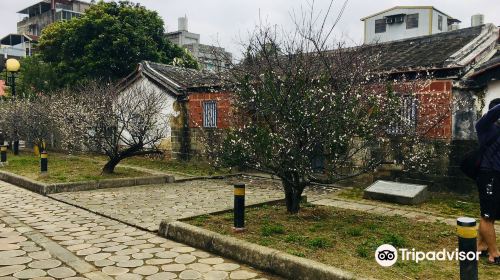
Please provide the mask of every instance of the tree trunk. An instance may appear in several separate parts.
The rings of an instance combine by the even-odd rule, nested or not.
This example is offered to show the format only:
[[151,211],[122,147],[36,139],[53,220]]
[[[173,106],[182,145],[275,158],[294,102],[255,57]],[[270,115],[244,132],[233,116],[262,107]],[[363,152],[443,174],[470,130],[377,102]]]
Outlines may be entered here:
[[303,192],[304,187],[303,187],[299,185],[292,185],[288,183],[282,183],[284,184],[285,192],[285,199],[287,210],[288,213],[292,214],[296,214],[299,212],[300,208],[301,196]]
[[121,160],[121,158],[119,157],[113,157],[106,163],[102,170],[102,173],[105,174],[110,174],[114,173],[114,170],[115,168]]

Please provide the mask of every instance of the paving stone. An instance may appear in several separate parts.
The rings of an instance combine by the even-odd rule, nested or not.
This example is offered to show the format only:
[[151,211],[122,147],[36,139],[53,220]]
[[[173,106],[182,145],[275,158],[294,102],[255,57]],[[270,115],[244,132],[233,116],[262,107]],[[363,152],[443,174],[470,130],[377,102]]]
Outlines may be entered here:
[[108,258],[109,260],[117,262],[126,261],[131,259],[131,257],[127,255],[113,255]]
[[174,258],[180,255],[180,254],[176,252],[167,251],[165,252],[161,252],[154,254],[157,255],[155,256],[159,258],[163,258],[167,259],[170,258]]
[[117,266],[121,267],[132,268],[141,266],[145,263],[144,262],[143,260],[129,260],[125,261],[122,261],[117,263]]
[[54,268],[49,270],[48,273],[51,276],[58,279],[63,279],[75,276],[76,274],[77,273],[73,270],[69,268],[65,267],[57,267],[59,268]]
[[41,277],[47,275],[47,274],[44,270],[38,269],[26,269],[13,274],[14,277],[21,279],[32,279],[37,277]]
[[151,266],[145,265],[140,267],[139,267],[133,270],[133,273],[146,276],[154,274],[158,272],[159,270],[159,268],[155,266]]
[[125,273],[127,274],[120,275],[115,277],[116,280],[140,280],[144,277],[141,275],[130,273]]
[[193,270],[187,270],[183,271],[179,274],[179,278],[182,279],[199,279],[203,276],[202,275],[200,272]]
[[21,247],[21,249],[27,252],[33,252],[39,251],[43,250],[39,247],[33,246],[29,246],[27,247]]
[[163,272],[159,273],[146,277],[146,280],[166,280],[173,279],[177,278],[177,275],[173,273],[167,272]]
[[132,258],[137,259],[149,259],[153,257],[153,254],[147,253],[134,253],[136,254],[132,254]]
[[39,260],[43,260],[51,258],[51,256],[49,252],[45,251],[39,251],[37,252],[32,252],[28,254],[28,256],[34,259]]
[[94,262],[94,265],[98,267],[102,267],[111,266],[115,264],[115,262],[110,260],[104,259],[106,260],[98,260]]
[[86,261],[90,261],[94,262],[99,260],[103,260],[111,256],[111,254],[109,253],[99,253],[95,254],[87,255],[85,258]]
[[16,250],[20,248],[20,246],[15,244],[4,244],[0,243],[0,251]]
[[115,252],[123,250],[127,248],[127,246],[123,245],[116,245],[118,246],[106,247],[102,249],[102,250],[106,252]]
[[102,269],[102,272],[108,275],[113,276],[122,275],[128,272],[130,270],[127,268],[118,267],[112,266],[107,266]]
[[173,259],[149,259],[145,261],[146,264],[153,265],[161,265],[171,263],[173,262]]
[[195,251],[190,253],[192,254],[190,255],[193,255],[200,258],[210,258],[212,255],[206,252],[200,251]]
[[61,265],[62,263],[58,260],[53,259],[49,259],[47,260],[42,260],[34,261],[28,264],[28,266],[32,268],[43,269],[48,269],[55,268]]
[[77,245],[68,246],[67,249],[71,251],[79,251],[85,249],[86,249],[92,246],[91,244],[75,244]]
[[178,256],[173,260],[177,263],[182,264],[186,264],[194,262],[196,259],[196,257],[192,255],[188,254],[182,254]]
[[230,279],[241,280],[247,279],[251,279],[257,276],[257,274],[252,272],[250,272],[243,270],[239,270],[231,272],[230,277]]
[[168,265],[164,265],[161,267],[163,271],[173,272],[177,272],[182,271],[186,269],[186,265],[182,264],[166,264]]
[[101,250],[101,248],[91,247],[89,248],[77,251],[76,254],[76,255],[81,256],[83,256],[95,254],[100,252]]
[[0,267],[0,276],[4,276],[9,275],[23,270],[27,267],[24,265],[11,265],[13,266],[8,266]]
[[26,252],[22,250],[12,250],[10,251],[0,251],[0,259],[4,258],[17,257],[22,256],[26,254]]
[[232,271],[240,268],[240,265],[232,263],[221,263],[223,264],[218,264],[213,266],[214,271],[215,270],[230,271]]
[[174,247],[176,248],[172,248],[171,251],[182,253],[186,253],[195,251],[197,249],[190,247]]
[[211,272],[204,273],[203,276],[205,280],[221,280],[228,279],[229,275],[229,273],[224,271],[209,271]]
[[204,273],[204,272],[208,272],[212,270],[213,270],[212,266],[208,265],[209,264],[198,263],[195,263],[187,265],[187,267],[193,270],[195,270]]
[[5,258],[0,258],[0,265],[5,266],[14,265],[25,264],[33,260],[29,257],[3,257]]
[[209,264],[213,265],[220,264],[224,263],[224,259],[216,257],[212,258],[210,258],[202,259],[198,260],[198,262],[202,263]]

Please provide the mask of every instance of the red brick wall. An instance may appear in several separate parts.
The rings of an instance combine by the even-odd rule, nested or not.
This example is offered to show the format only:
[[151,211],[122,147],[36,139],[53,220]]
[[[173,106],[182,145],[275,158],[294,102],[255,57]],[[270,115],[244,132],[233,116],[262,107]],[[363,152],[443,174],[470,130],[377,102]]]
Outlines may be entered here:
[[448,80],[437,80],[425,84],[417,93],[419,105],[418,112],[418,131],[427,137],[436,139],[446,139],[451,140],[452,136],[452,82]]
[[207,101],[211,101],[215,100],[217,105],[217,128],[228,128],[229,124],[231,109],[231,94],[227,92],[207,93],[200,93],[194,92],[189,94],[188,110],[189,116],[189,124],[190,128],[195,128],[203,126],[203,102]]

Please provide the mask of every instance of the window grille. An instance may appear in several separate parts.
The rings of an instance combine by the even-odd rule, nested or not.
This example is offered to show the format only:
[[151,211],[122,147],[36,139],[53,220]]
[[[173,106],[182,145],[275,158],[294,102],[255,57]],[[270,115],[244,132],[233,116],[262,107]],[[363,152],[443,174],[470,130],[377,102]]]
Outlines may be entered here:
[[411,14],[407,15],[406,26],[407,30],[408,29],[418,28],[419,20],[419,15],[418,13],[416,14]]
[[208,101],[203,103],[203,127],[208,128],[216,128],[217,126],[217,103],[214,101]]
[[377,19],[379,20],[375,20],[375,33],[382,33],[386,32],[386,20],[384,19]]
[[443,16],[439,15],[438,16],[438,30],[442,31],[443,29]]
[[418,106],[418,100],[413,96],[401,96],[401,102],[400,107],[397,113],[398,116],[396,121],[395,121],[389,126],[388,133],[394,135],[400,135],[415,132],[417,127],[417,120],[418,112],[417,114]]

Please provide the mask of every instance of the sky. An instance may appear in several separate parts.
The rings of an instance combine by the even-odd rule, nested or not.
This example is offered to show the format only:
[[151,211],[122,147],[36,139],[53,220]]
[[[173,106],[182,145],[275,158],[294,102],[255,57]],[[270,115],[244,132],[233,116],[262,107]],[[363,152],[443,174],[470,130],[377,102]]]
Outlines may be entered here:
[[[219,45],[234,53],[237,58],[241,50],[241,43],[254,28],[260,19],[270,24],[287,27],[292,25],[291,13],[300,11],[301,7],[307,9],[314,0],[133,0],[136,3],[140,3],[150,9],[158,12],[165,22],[166,31],[177,31],[177,18],[186,15],[189,21],[189,31],[201,34],[201,43]],[[485,15],[485,22],[500,25],[500,0],[494,0],[393,0],[349,0],[347,7],[335,30],[335,36],[346,38],[356,44],[362,43],[363,33],[363,24],[359,19],[388,8],[399,5],[418,5],[433,6],[445,13],[462,21],[461,27],[469,27],[471,15],[480,13]],[[22,18],[16,12],[27,6],[38,2],[38,0],[0,0],[0,37],[16,31],[16,23]],[[315,0],[314,3],[316,12],[325,11],[331,0]],[[345,0],[335,0],[330,21],[333,21]]]

